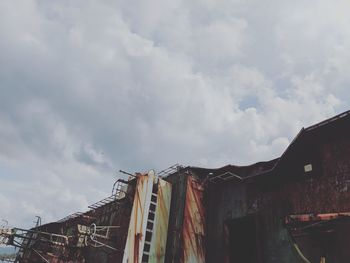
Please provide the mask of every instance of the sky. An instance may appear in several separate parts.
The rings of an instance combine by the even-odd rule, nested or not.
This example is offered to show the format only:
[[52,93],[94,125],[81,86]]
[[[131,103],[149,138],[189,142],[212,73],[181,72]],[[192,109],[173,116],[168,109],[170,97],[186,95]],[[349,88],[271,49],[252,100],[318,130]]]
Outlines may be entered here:
[[346,0],[325,1],[247,0],[148,0],[99,0],[54,1],[32,0],[0,0],[0,219],[7,219],[11,226],[32,227],[38,214],[44,223],[59,219],[75,211],[86,211],[88,205],[110,195],[113,181],[124,176],[117,171],[121,169],[132,173],[152,169],[160,171],[174,164],[208,167],[218,167],[228,164],[244,165],[279,157],[300,129],[349,109],[350,95],[350,17],[348,13],[350,2]]

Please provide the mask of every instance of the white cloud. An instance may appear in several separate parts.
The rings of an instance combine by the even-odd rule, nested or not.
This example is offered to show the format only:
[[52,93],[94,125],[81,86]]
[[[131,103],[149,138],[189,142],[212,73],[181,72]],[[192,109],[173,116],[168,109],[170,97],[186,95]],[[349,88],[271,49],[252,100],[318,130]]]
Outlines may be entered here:
[[[310,3],[277,1],[151,1],[101,1],[53,2],[29,0],[25,1],[1,1],[0,9],[0,174],[3,191],[0,197],[2,216],[17,224],[29,225],[36,214],[42,215],[45,222],[57,219],[77,210],[84,210],[88,204],[108,195],[118,169],[133,171],[164,168],[174,163],[217,167],[228,163],[247,164],[279,156],[301,127],[321,120],[347,108],[350,95],[347,88],[350,81],[347,66],[350,56],[347,47],[350,42],[346,1],[320,2],[317,8]],[[12,211],[11,206],[20,208]]]

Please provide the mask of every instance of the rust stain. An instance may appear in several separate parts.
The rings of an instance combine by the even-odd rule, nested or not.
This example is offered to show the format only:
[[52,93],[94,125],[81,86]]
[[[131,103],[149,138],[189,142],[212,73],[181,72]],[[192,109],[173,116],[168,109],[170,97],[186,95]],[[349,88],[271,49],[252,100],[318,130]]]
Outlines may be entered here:
[[163,263],[165,258],[165,254],[167,237],[169,218],[171,198],[171,184],[159,178],[158,184],[157,199],[157,205],[154,226],[151,247],[149,262],[159,263]]
[[155,179],[153,170],[147,174],[137,174],[137,182],[132,211],[129,227],[127,240],[124,252],[123,263],[137,263],[141,262],[145,236],[147,215],[148,214],[150,198],[151,198],[153,184]]
[[225,222],[224,227],[224,238],[225,250],[224,259],[224,263],[229,263],[230,261],[229,254],[230,256],[229,249],[230,251],[229,244],[229,228],[227,224]]
[[346,217],[350,217],[350,212],[342,212],[340,213],[336,213],[316,214],[309,214],[291,215],[287,216],[285,220],[285,223],[288,224],[295,222],[300,222],[319,221],[325,221],[339,218]]
[[[143,218],[142,199],[142,192],[144,188],[145,180],[146,179],[144,175],[140,174],[138,174],[137,188],[136,188],[134,205],[134,209],[135,213],[134,218],[138,219],[139,217]],[[140,251],[139,253],[140,246],[140,242],[142,237],[138,220],[134,220],[134,230],[135,234],[134,241],[134,245],[133,254],[134,262],[139,262],[139,257]],[[141,212],[141,215],[138,214]]]
[[134,262],[138,262],[139,260],[139,255],[140,239],[140,233],[138,233],[135,235],[134,248]]
[[183,254],[181,262],[186,263],[204,263],[206,250],[205,249],[205,209],[203,203],[204,186],[200,183],[195,180],[192,176],[188,176],[187,183],[187,190],[186,195],[184,216],[183,229]]

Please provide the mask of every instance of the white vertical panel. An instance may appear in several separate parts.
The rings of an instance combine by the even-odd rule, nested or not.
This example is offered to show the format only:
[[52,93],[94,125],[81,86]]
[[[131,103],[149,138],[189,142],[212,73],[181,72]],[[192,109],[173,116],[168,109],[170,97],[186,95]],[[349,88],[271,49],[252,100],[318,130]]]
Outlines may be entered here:
[[155,180],[155,176],[154,171],[151,171],[147,174],[139,174],[137,177],[137,182],[132,211],[129,226],[127,239],[123,259],[123,263],[141,263],[146,231],[147,221],[149,210],[153,186]]
[[171,184],[159,178],[158,186],[157,199],[157,204],[155,218],[153,233],[152,237],[150,255],[149,262],[156,263],[163,263],[165,258],[166,246],[170,210],[171,196],[171,191],[172,189]]

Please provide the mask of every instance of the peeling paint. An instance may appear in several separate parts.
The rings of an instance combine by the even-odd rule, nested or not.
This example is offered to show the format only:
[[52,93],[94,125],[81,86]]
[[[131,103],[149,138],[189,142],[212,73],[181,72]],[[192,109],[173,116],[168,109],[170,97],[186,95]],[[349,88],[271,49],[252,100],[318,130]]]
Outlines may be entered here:
[[154,181],[155,181],[155,176],[154,171],[151,171],[147,174],[137,174],[137,182],[135,194],[131,216],[129,225],[128,236],[124,252],[123,263],[139,263],[142,259],[142,255],[146,232],[147,223],[147,219]]
[[185,209],[184,213],[183,234],[183,256],[181,262],[186,263],[204,263],[206,250],[205,249],[205,237],[206,233],[205,228],[205,208],[203,202],[204,186],[199,182],[195,180],[192,176],[188,176],[187,183],[187,187]]
[[154,225],[153,235],[151,244],[151,248],[149,262],[156,263],[163,263],[165,258],[167,235],[170,210],[171,196],[171,184],[165,181],[160,179],[158,184],[157,201],[157,205],[155,218]]

